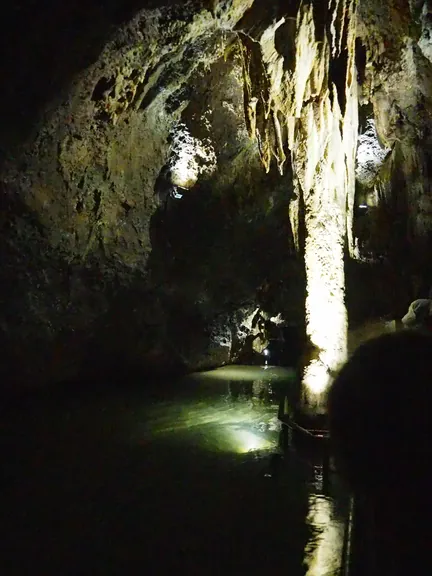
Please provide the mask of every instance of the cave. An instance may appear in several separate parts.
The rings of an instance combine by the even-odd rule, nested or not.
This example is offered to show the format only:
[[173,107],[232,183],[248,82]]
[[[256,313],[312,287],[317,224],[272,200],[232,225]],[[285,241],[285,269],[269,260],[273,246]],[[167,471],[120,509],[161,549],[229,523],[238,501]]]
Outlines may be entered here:
[[[411,302],[428,296],[432,281],[432,195],[430,190],[432,122],[432,47],[429,3],[422,0],[285,0],[158,0],[42,2],[24,0],[7,4],[3,16],[0,63],[3,80],[0,133],[1,280],[0,369],[6,429],[11,433],[10,455],[18,445],[26,454],[28,468],[16,467],[16,475],[32,472],[39,491],[25,501],[36,508],[44,478],[34,458],[41,457],[56,495],[40,501],[62,507],[67,499],[55,481],[54,452],[86,443],[86,433],[106,445],[122,405],[131,425],[134,401],[140,406],[174,397],[182,386],[197,394],[196,374],[222,374],[229,383],[223,393],[234,402],[263,402],[268,392],[260,370],[272,360],[277,366],[275,379],[295,367],[296,403],[304,413],[326,414],[325,397],[334,375],[363,341],[397,330]],[[50,546],[55,547],[54,512],[41,530],[51,544],[31,553],[46,574],[64,572],[54,563],[70,561],[77,575],[78,538],[67,548],[67,528],[50,565]],[[118,521],[128,525],[121,547],[139,533],[130,517],[138,489],[134,478],[130,502],[123,483]],[[35,535],[24,530],[25,518],[10,520],[12,551]],[[188,548],[181,563],[161,561],[161,572],[189,567],[190,557],[206,548]],[[88,533],[83,558],[109,546],[104,538],[91,548]],[[80,513],[64,512],[71,522],[85,522],[92,513],[83,508]],[[28,449],[18,437],[21,421],[28,438],[36,436]],[[198,476],[202,473],[183,446],[179,451]],[[252,566],[246,545],[240,545],[244,571]],[[126,450],[129,458],[139,460],[138,442]],[[117,552],[112,573],[116,575],[125,556]],[[95,462],[112,479],[120,471]],[[102,432],[91,422],[103,409]],[[240,373],[246,374],[247,387],[235,384]],[[113,480],[104,499],[116,498]],[[243,446],[252,441],[251,432],[242,432]],[[320,575],[310,559],[309,576]],[[158,472],[167,475],[173,471],[165,463]],[[241,519],[236,519],[235,535],[241,533]],[[291,557],[294,574],[301,560]],[[82,498],[77,488],[70,501]],[[135,473],[147,474],[141,463]],[[209,568],[201,558],[200,572]]]

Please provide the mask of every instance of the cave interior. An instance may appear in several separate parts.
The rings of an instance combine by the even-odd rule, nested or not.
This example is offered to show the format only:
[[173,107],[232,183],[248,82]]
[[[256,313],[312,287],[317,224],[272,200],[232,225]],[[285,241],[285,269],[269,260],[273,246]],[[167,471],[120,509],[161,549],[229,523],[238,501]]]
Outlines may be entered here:
[[[196,565],[195,537],[207,551],[205,538],[192,530],[180,565],[174,562],[176,552],[163,553],[166,536],[160,519],[175,510],[173,525],[182,528],[182,498],[206,485],[204,513],[195,502],[197,517],[212,510],[222,544],[225,523],[209,503],[225,477],[205,451],[198,461],[188,446],[161,441],[164,417],[180,438],[189,412],[207,426],[219,405],[209,403],[208,413],[184,404],[168,416],[162,410],[149,416],[142,406],[176,397],[180,375],[244,366],[258,370],[274,352],[287,367],[301,366],[302,402],[319,407],[332,376],[361,342],[396,329],[412,300],[428,297],[432,281],[432,8],[427,0],[76,0],[68,2],[17,0],[2,8],[0,118],[1,390],[11,403],[2,402],[2,421],[8,438],[9,544],[19,574],[30,574],[32,561],[46,574],[85,574],[81,560],[91,552],[94,564],[88,564],[89,574],[120,574],[129,559],[132,567],[140,561],[140,551],[129,543],[141,535],[152,553],[159,546],[160,575],[182,569],[191,573],[230,574],[232,554],[217,570],[204,554]],[[291,474],[289,491],[281,483],[270,495],[248,475],[256,464],[247,463],[232,486],[247,486],[244,506],[233,523],[240,548],[238,574],[284,565],[301,566],[301,557],[267,541],[273,562],[254,564],[249,544],[240,544],[245,523],[253,539],[255,493],[265,494],[258,516],[263,523],[275,523],[271,538],[283,533],[279,499],[301,516],[300,549],[306,545],[306,483]],[[236,507],[239,500],[228,482],[221,511]],[[159,508],[142,508],[141,491],[153,494]],[[147,417],[152,423],[154,444],[147,443],[143,427]],[[258,437],[242,430],[244,452]],[[111,537],[118,541],[113,558],[96,559],[111,548]],[[113,429],[121,430],[129,445],[120,449]],[[266,388],[260,380],[249,388],[257,396]],[[206,478],[202,461],[220,472]],[[313,494],[315,511],[329,503]],[[188,383],[187,392],[205,393]],[[174,491],[170,478],[181,478]]]
[[[293,329],[319,347],[321,327],[333,322],[349,349],[398,320],[414,298],[426,297],[431,280],[430,251],[431,204],[429,187],[430,153],[431,58],[428,3],[393,0],[384,7],[371,0],[355,1],[266,3],[260,0],[168,2],[74,2],[64,9],[48,1],[37,8],[24,0],[8,8],[2,38],[4,88],[0,150],[2,222],[2,381],[11,390],[117,374],[189,372],[236,362],[256,362],[269,340]],[[339,272],[324,275],[326,266]]]

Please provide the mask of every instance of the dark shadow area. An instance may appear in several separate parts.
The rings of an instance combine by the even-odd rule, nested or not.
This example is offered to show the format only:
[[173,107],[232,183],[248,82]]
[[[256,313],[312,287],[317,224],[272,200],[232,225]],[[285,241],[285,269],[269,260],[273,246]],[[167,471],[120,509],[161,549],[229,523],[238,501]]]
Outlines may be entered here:
[[357,72],[357,79],[360,86],[363,86],[366,76],[367,51],[360,39],[356,39],[355,51],[355,56]]
[[313,16],[315,28],[315,36],[316,42],[320,43],[323,42],[324,38],[327,33],[328,23],[328,14],[332,12],[330,12],[330,7],[328,2],[322,2],[319,0],[310,0],[307,4],[313,4]]
[[183,309],[207,314],[237,307],[255,296],[259,288],[265,284],[269,284],[269,290],[261,292],[266,305],[278,312],[278,305],[284,296],[284,291],[294,288],[298,278],[294,278],[297,258],[290,243],[292,236],[287,216],[289,197],[279,199],[272,209],[266,208],[268,186],[263,174],[262,179],[262,192],[258,186],[254,196],[247,198],[237,195],[235,190],[228,190],[221,194],[214,194],[204,185],[185,192],[184,196],[177,200],[165,194],[165,202],[152,217],[151,226],[152,251],[148,266],[154,285],[163,285],[162,290],[170,291],[173,300],[181,298]]
[[308,473],[300,463],[287,463],[287,469],[276,477],[266,478],[267,461],[264,455],[246,455],[212,452],[193,432],[161,433],[161,426],[175,426],[184,409],[182,395],[195,397],[199,408],[200,388],[175,382],[154,382],[148,382],[145,394],[136,390],[106,390],[103,396],[45,392],[10,410],[2,419],[4,475],[2,516],[6,534],[3,539],[2,568],[5,574],[23,574],[35,571],[48,575],[68,574],[114,575],[145,570],[149,574],[189,573],[194,574],[254,574],[282,568],[294,576],[304,574],[303,563],[307,541],[316,537],[306,519],[308,512]]
[[269,2],[266,0],[255,0],[251,8],[246,12],[244,16],[237,25],[235,29],[243,31],[253,38],[257,39],[264,31],[268,26],[268,22],[274,22],[279,20],[283,17],[288,18],[296,18],[298,7],[298,0],[288,0],[282,3],[276,2]]
[[367,121],[374,118],[374,112],[372,103],[368,103],[359,106],[358,110],[359,118],[359,133],[362,134],[364,133],[367,127]]
[[[60,386],[64,378],[85,382],[85,390],[94,382],[102,381],[107,385],[114,381],[127,384],[130,380],[154,373],[157,367],[150,362],[146,369],[134,361],[137,343],[141,343],[143,354],[161,339],[159,325],[148,311],[157,303],[157,290],[148,286],[141,275],[127,278],[125,286],[121,284],[120,276],[102,268],[99,261],[69,261],[51,246],[37,217],[19,198],[12,188],[1,195],[2,229],[0,287],[0,302],[2,318],[0,329],[0,390],[8,395],[25,394],[40,386]],[[184,365],[168,341],[162,351],[165,355],[162,372],[166,374],[182,374]]]
[[[346,304],[350,321],[350,327],[355,327],[369,320],[373,320],[384,317],[393,318],[396,302],[398,298],[397,287],[394,283],[395,279],[393,271],[385,261],[370,264],[346,258],[345,264],[346,280],[346,290],[345,294]],[[357,289],[362,285],[362,290]]]
[[[332,58],[329,65],[329,88],[331,89],[333,85],[336,87],[337,97],[342,116],[345,114],[346,100],[346,83],[348,60],[348,52],[346,49],[336,58]],[[332,96],[332,91],[330,93]]]
[[293,72],[295,70],[296,62],[296,47],[295,43],[296,33],[296,21],[294,18],[290,18],[285,21],[285,23],[277,29],[275,36],[275,45],[277,52],[284,57],[284,69],[289,72]]
[[154,214],[151,224],[152,253],[149,260],[147,276],[123,277],[91,257],[84,262],[68,262],[51,247],[37,218],[10,190],[10,196],[2,195],[2,212],[16,216],[3,222],[1,301],[4,321],[1,331],[1,388],[11,393],[22,385],[27,390],[69,379],[84,382],[91,387],[91,382],[129,381],[134,377],[183,373],[189,365],[217,365],[225,360],[209,356],[210,326],[222,315],[221,323],[226,325],[226,316],[253,301],[272,315],[287,312],[301,316],[304,293],[304,266],[290,243],[292,235],[287,217],[289,196],[278,195],[269,203],[266,176],[262,171],[262,185],[250,197],[240,196],[236,185],[222,195],[214,194],[205,186],[186,192],[180,200],[172,198],[162,185],[161,208]]
[[404,575],[410,572],[414,565],[420,565],[425,572],[430,572],[430,548],[431,526],[429,521],[432,505],[429,486],[430,482],[431,444],[430,410],[432,369],[430,361],[432,350],[432,337],[412,330],[406,330],[398,333],[382,336],[359,347],[337,376],[329,395],[329,423],[336,464],[353,491],[356,501],[354,521],[353,575],[368,574],[372,576],[385,574]]
[[40,114],[48,103],[66,98],[68,86],[79,72],[95,62],[107,41],[112,38],[117,28],[132,18],[140,9],[171,5],[176,6],[179,18],[190,18],[192,13],[184,11],[182,2],[162,0],[72,0],[66,3],[55,0],[45,0],[39,3],[32,0],[20,0],[8,3],[2,9],[2,17],[0,39],[0,76],[4,80],[0,100],[1,105],[0,164],[6,159],[12,159],[14,146],[24,141],[35,128]]

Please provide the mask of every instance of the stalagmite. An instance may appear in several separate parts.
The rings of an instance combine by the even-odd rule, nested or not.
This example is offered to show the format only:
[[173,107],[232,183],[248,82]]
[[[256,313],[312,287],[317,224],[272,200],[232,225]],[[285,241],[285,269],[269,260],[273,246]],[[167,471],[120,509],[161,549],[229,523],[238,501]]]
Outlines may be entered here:
[[[299,3],[296,22],[296,54],[294,67],[284,67],[284,57],[277,52],[275,45],[275,33],[284,20],[273,25],[262,35],[260,42],[268,104],[273,111],[274,132],[269,136],[266,115],[256,115],[255,128],[260,138],[267,137],[267,145],[282,171],[285,158],[284,145],[291,151],[295,196],[289,209],[296,247],[304,252],[307,285],[306,308],[306,332],[315,352],[303,372],[304,404],[318,411],[323,405],[324,393],[330,383],[332,375],[347,356],[347,314],[345,304],[344,252],[346,246],[353,252],[352,223],[355,187],[355,167],[358,127],[357,77],[355,63],[356,0],[329,0],[328,11],[325,21],[320,22],[318,16],[318,0]],[[300,247],[299,222],[305,225],[305,245]],[[285,119],[286,143],[281,142],[282,129],[279,118]],[[268,170],[268,156],[262,160]],[[249,94],[255,92],[249,82]],[[244,74],[251,79],[251,69]]]

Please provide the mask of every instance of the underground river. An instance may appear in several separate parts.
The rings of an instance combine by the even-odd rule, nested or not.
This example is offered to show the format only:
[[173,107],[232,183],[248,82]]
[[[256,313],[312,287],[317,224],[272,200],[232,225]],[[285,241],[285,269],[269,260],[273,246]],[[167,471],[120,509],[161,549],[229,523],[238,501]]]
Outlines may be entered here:
[[228,367],[167,382],[137,382],[130,388],[110,387],[102,392],[45,391],[5,409],[2,419],[3,461],[6,484],[3,512],[6,529],[1,574],[111,575],[138,574],[261,574],[280,569],[291,576],[327,576],[339,574],[348,503],[347,496],[336,477],[332,477],[328,487],[323,485],[319,463],[292,455],[282,458],[279,451],[278,393],[294,377],[288,368]]

